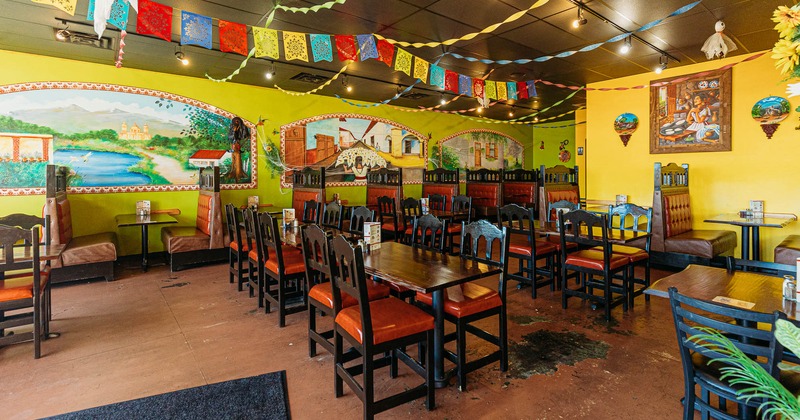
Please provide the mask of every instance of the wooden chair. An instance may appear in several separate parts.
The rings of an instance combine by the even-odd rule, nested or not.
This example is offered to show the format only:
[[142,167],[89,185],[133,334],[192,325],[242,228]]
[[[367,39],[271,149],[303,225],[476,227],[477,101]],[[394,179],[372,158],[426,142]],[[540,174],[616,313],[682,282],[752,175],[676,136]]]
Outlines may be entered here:
[[[737,391],[743,386],[730,386],[729,380],[722,380],[720,369],[725,365],[718,362],[708,364],[711,359],[725,357],[722,353],[699,345],[697,339],[692,337],[712,329],[725,336],[743,353],[757,362],[769,374],[778,379],[785,379],[778,366],[783,350],[781,343],[775,339],[774,329],[777,319],[786,319],[786,315],[778,311],[771,313],[762,313],[706,301],[699,300],[682,295],[674,287],[669,289],[670,300],[684,374],[683,419],[695,419],[695,411],[699,411],[703,419],[710,417],[727,419],[740,418],[755,418],[756,407],[764,400],[757,398],[746,401],[737,397]],[[739,406],[736,414],[725,404],[728,400],[736,402]],[[784,385],[789,385],[789,391],[795,396],[799,390],[789,384],[794,381],[781,380]],[[719,399],[718,405],[712,402],[709,394],[715,394]]]
[[[283,248],[278,220],[267,213],[260,213],[259,219],[262,254],[267,256],[264,265],[262,280],[265,312],[269,313],[273,304],[278,307],[279,327],[284,328],[286,315],[306,310],[307,304],[307,298],[305,286],[305,261],[301,252],[294,248]],[[298,299],[295,305],[291,306],[289,300]]]
[[[459,194],[460,182],[460,173],[459,169],[453,170],[447,170],[443,168],[439,168],[431,170],[424,169],[422,183],[422,196],[427,197],[434,195],[441,195],[445,197],[445,205],[449,207],[452,198]],[[449,208],[445,208],[447,211]]]
[[401,203],[401,212],[400,216],[402,220],[398,221],[403,225],[402,232],[403,232],[401,241],[408,244],[411,239],[413,231],[413,220],[417,217],[422,216],[422,210],[420,201],[411,197],[407,197]]
[[[435,403],[433,365],[433,338],[434,318],[418,308],[392,297],[370,301],[361,247],[354,248],[341,235],[332,240],[333,264],[339,267],[339,275],[334,277],[332,286],[336,316],[334,330],[335,392],[337,398],[342,396],[344,382],[358,396],[364,406],[363,419],[373,419],[376,414],[425,396],[427,410],[433,410]],[[374,375],[377,368],[390,366],[390,376],[396,378],[398,358],[425,379],[425,383],[376,401]],[[402,348],[425,341],[427,350],[424,361],[418,362],[406,354]],[[345,366],[344,343],[345,339],[361,357],[360,363],[352,366]],[[346,296],[357,301],[357,305],[344,307],[343,302]],[[357,381],[356,376],[362,376],[362,384]]]
[[[47,277],[42,277],[41,272],[39,254],[39,228],[24,229],[13,227],[0,226],[0,244],[4,258],[0,262],[0,273],[11,272],[16,272],[14,277],[0,281],[0,332],[8,328],[29,324],[33,324],[33,332],[9,334],[0,334],[0,346],[31,340],[34,340],[34,356],[37,360],[41,355],[41,341],[48,331],[50,296],[50,288]],[[15,257],[15,244],[22,241],[26,256],[22,257]],[[18,275],[21,270],[28,270],[29,276]]]
[[258,301],[257,306],[259,308],[263,307],[264,297],[264,288],[262,284],[263,280],[264,265],[266,260],[266,256],[261,254],[263,247],[261,243],[262,239],[260,233],[261,229],[259,223],[258,213],[252,209],[248,208],[243,211],[243,218],[244,228],[246,235],[246,242],[250,245],[248,255],[248,284],[250,297],[257,296]]
[[539,185],[539,217],[543,227],[544,223],[557,220],[557,216],[550,209],[555,208],[549,204],[564,200],[576,204],[580,204],[579,169],[576,165],[574,168],[568,168],[563,165],[558,165],[548,168],[542,165],[539,171],[540,178]]
[[[550,284],[550,290],[554,292],[557,279],[556,270],[556,261],[558,250],[555,244],[545,241],[539,241],[535,229],[534,207],[525,208],[516,204],[508,204],[497,209],[498,219],[498,227],[507,229],[510,235],[509,258],[516,258],[519,264],[517,272],[508,274],[509,278],[531,286],[531,298],[536,299],[536,289]],[[542,269],[537,268],[536,261],[545,260],[546,266]],[[545,276],[542,281],[537,281],[538,274]]]
[[324,202],[326,198],[325,182],[326,178],[324,167],[316,168],[306,167],[300,171],[294,171],[292,174],[292,206],[295,210],[295,215],[302,215],[306,201],[313,200],[319,203]]
[[414,219],[414,228],[412,232],[412,237],[410,243],[414,247],[430,250],[434,250],[438,252],[444,252],[446,243],[446,233],[447,223],[437,218],[431,214],[427,214]]
[[234,283],[234,278],[236,278],[238,291],[243,291],[243,284],[247,282],[246,276],[249,276],[248,269],[246,265],[247,256],[251,249],[251,243],[247,240],[246,233],[243,241],[241,225],[242,221],[240,209],[239,211],[234,204],[230,203],[225,206],[226,212],[226,222],[229,240],[229,277],[230,283]]
[[726,266],[729,271],[751,271],[773,276],[780,277],[787,275],[795,276],[797,273],[795,265],[791,265],[769,262],[751,260],[739,259],[729,255],[726,260]]
[[[603,305],[607,322],[611,319],[611,308],[621,303],[626,312],[628,307],[628,270],[629,260],[626,256],[613,253],[611,244],[608,240],[608,223],[606,214],[596,215],[580,209],[564,213],[558,213],[561,248],[560,252],[561,268],[562,308],[566,309],[568,297],[575,296]],[[601,247],[602,250],[594,249],[585,249],[568,253],[567,243],[570,242],[585,248]],[[568,280],[572,276],[580,286],[574,289],[568,287]],[[620,274],[623,283],[619,285],[614,282],[614,274]],[[601,288],[603,292],[602,296],[597,296],[592,293],[594,288]],[[603,280],[597,280],[594,276],[600,276]],[[614,293],[619,294],[618,298],[613,297]]]
[[[309,357],[315,357],[317,343],[332,355],[334,354],[333,335],[333,328],[326,331],[318,331],[316,315],[317,311],[322,315],[330,316],[331,320],[335,319],[334,306],[331,281],[336,274],[336,267],[331,264],[331,256],[328,236],[318,225],[309,225],[302,228],[303,239],[302,244],[303,255],[305,263],[306,285],[308,291],[308,312]],[[389,287],[373,281],[367,281],[369,301],[389,297]],[[345,297],[342,303],[342,307],[349,307],[357,304],[357,300]]]
[[321,214],[320,223],[322,227],[330,228],[340,230],[342,230],[342,219],[343,213],[342,206],[335,202],[325,203],[324,209]]
[[308,224],[315,224],[319,222],[321,211],[321,202],[312,199],[304,202],[302,215],[301,222]]
[[360,206],[352,210],[348,230],[350,233],[363,236],[364,234],[364,222],[371,222],[375,221],[375,211],[371,210],[364,206]]
[[443,195],[439,194],[428,194],[428,206],[430,210],[439,210],[444,211],[447,207],[447,197]]
[[[631,287],[629,291],[629,305],[633,307],[634,297],[640,295],[650,286],[650,252],[651,236],[634,242],[628,246],[618,245],[613,247],[613,253],[627,256],[629,260],[629,283]],[[615,206],[609,206],[608,218],[609,228],[650,234],[652,230],[652,208],[647,209],[631,203],[625,203]],[[635,278],[635,266],[640,264],[644,266],[644,278]],[[645,300],[649,302],[650,295],[645,294]],[[637,283],[642,287],[636,288]]]
[[395,198],[384,196],[378,198],[377,202],[378,206],[378,220],[381,224],[382,238],[385,237],[383,232],[387,232],[391,233],[392,238],[396,243],[405,231],[402,225],[398,223],[398,217],[396,209],[396,203]]
[[448,244],[446,245],[448,252],[453,253],[460,247],[460,243],[456,243],[453,239],[461,237],[462,221],[466,224],[471,223],[472,207],[472,198],[464,195],[455,195],[452,198],[450,207],[454,213],[459,213],[462,215],[453,218],[453,223],[449,223],[447,227],[447,236]]

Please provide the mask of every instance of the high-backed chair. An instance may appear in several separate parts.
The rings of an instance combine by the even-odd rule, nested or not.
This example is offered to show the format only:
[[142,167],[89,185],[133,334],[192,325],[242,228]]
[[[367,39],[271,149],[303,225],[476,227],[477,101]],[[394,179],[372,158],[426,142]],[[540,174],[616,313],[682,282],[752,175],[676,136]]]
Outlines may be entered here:
[[[535,219],[533,206],[526,208],[514,203],[498,208],[498,227],[505,227],[509,233],[509,258],[517,258],[519,271],[507,274],[509,278],[531,286],[531,297],[535,300],[537,288],[549,285],[552,292],[555,288],[557,279],[556,270],[557,247],[553,244],[544,240],[538,240],[538,236],[535,231]],[[546,264],[542,269],[537,268],[536,261],[545,260]],[[542,280],[538,280],[539,274],[543,275]]]
[[314,224],[319,222],[321,211],[321,205],[322,203],[315,200],[309,200],[304,203],[303,210],[301,214],[301,222],[308,224]]
[[[286,315],[306,310],[307,300],[305,285],[305,261],[301,252],[291,247],[284,248],[282,243],[279,224],[277,218],[273,218],[269,213],[260,213],[259,218],[262,254],[267,256],[263,272],[264,306],[267,313],[271,312],[271,305],[276,305],[278,310],[279,324],[281,328],[285,326]],[[299,298],[301,303],[290,306],[289,299]]]
[[295,210],[295,215],[302,215],[306,201],[313,200],[319,203],[325,202],[326,198],[325,183],[325,167],[316,168],[306,167],[300,171],[294,171],[292,174],[292,206]]
[[[34,340],[34,356],[37,360],[41,355],[41,341],[46,332],[49,320],[50,288],[47,276],[41,276],[39,252],[39,229],[35,227],[30,229],[0,226],[0,246],[2,250],[3,257],[0,261],[0,274],[8,272],[15,272],[14,277],[0,281],[0,331],[9,328],[29,324],[33,324],[33,332],[0,335],[0,346],[31,340]],[[19,242],[23,242],[23,246],[27,248],[22,256],[15,257],[15,245]],[[28,275],[22,275],[21,271],[26,271]]]
[[402,168],[394,169],[380,168],[368,171],[366,177],[366,206],[372,210],[377,210],[379,205],[378,200],[381,197],[388,197],[393,198],[397,203],[403,200],[403,177]]
[[[631,287],[629,291],[629,305],[633,305],[634,297],[640,295],[650,286],[650,258],[651,236],[637,240],[627,245],[614,245],[613,253],[627,256],[629,260],[629,279]],[[609,228],[649,234],[652,232],[652,208],[646,209],[631,203],[625,203],[614,206],[609,206],[608,218]],[[644,278],[636,278],[634,268],[638,265],[644,265]],[[649,301],[650,296],[645,293],[645,300]],[[637,283],[642,287],[636,288]]]
[[534,215],[539,218],[538,197],[538,193],[540,177],[539,170],[537,169],[526,170],[522,169],[514,170],[503,170],[503,190],[502,205],[517,204],[523,207],[530,207],[534,208]]
[[453,253],[460,247],[460,243],[455,242],[455,238],[460,238],[463,225],[461,222],[468,224],[472,222],[472,197],[461,195],[457,195],[452,198],[450,207],[455,215],[453,218],[453,223],[448,223],[447,230],[447,240],[448,244],[446,245],[448,252]]
[[447,170],[443,168],[432,169],[434,170],[423,169],[422,192],[422,197],[428,197],[432,195],[441,195],[445,197],[445,210],[449,210],[452,197],[460,194],[459,187],[460,183],[459,176],[459,170]]
[[435,250],[439,252],[444,252],[446,243],[446,237],[445,235],[447,223],[430,214],[428,214],[415,218],[413,227],[412,236],[410,242],[413,247],[417,247],[429,250]]
[[[629,301],[627,295],[629,288],[628,270],[629,260],[627,256],[612,253],[612,246],[608,239],[608,223],[606,214],[596,215],[583,210],[577,210],[564,213],[558,213],[561,247],[560,255],[561,265],[562,308],[567,310],[567,299],[572,296],[590,300],[603,306],[606,320],[610,321],[612,307],[622,303],[623,310],[627,310]],[[584,248],[600,247],[600,249],[584,249],[568,253],[567,242],[572,242]],[[570,288],[568,278],[575,278],[579,287]],[[594,288],[600,288],[603,296],[598,296],[592,293]],[[614,280],[614,275],[620,275],[622,283],[618,284]]]
[[381,224],[382,238],[388,237],[383,233],[390,233],[393,240],[396,242],[400,239],[404,232],[404,227],[399,221],[397,210],[396,201],[393,197],[383,196],[378,198],[378,220]]
[[220,194],[220,176],[219,167],[208,167],[199,169],[199,185],[200,189],[197,204],[197,214],[194,226],[167,226],[161,228],[161,238],[165,251],[169,254],[170,267],[172,271],[192,265],[224,261],[227,255],[226,244],[224,240],[224,233],[226,229],[223,224],[221,199]]
[[731,255],[737,244],[736,232],[725,230],[703,230],[693,229],[689,189],[689,168],[687,163],[680,166],[672,163],[663,167],[661,163],[655,163],[655,179],[653,202],[653,220],[651,249],[659,258],[661,263],[683,267],[694,259],[698,259],[707,264],[715,257]]
[[351,211],[350,221],[348,227],[348,232],[359,235],[364,235],[364,223],[369,222],[375,222],[375,211],[368,208],[364,206],[361,206],[356,208]]
[[342,206],[338,203],[334,202],[330,202],[325,204],[324,208],[321,214],[320,225],[323,227],[341,230],[342,228],[342,221],[343,211]]
[[436,210],[443,211],[450,206],[447,205],[447,197],[443,195],[439,194],[429,194],[427,198],[428,198],[428,206],[429,210]]
[[[337,398],[342,396],[344,383],[359,397],[364,407],[363,419],[372,419],[375,414],[425,396],[427,410],[433,410],[435,403],[433,365],[433,338],[434,318],[420,309],[393,297],[370,301],[361,247],[353,248],[341,235],[332,240],[332,250],[335,265],[339,268],[339,275],[334,277],[332,284],[335,313],[334,339],[335,393]],[[377,368],[390,366],[390,377],[397,377],[397,358],[425,379],[424,383],[376,401],[375,392],[374,372]],[[420,363],[407,355],[402,349],[420,342],[426,343],[425,360]],[[361,357],[360,364],[345,366],[344,343],[345,339]],[[344,307],[343,302],[346,296],[357,301],[357,305]],[[363,377],[361,385],[356,379],[356,375]]]
[[406,243],[410,241],[413,231],[413,222],[416,217],[422,216],[422,209],[420,201],[411,197],[406,197],[400,204],[401,211],[399,223],[401,223],[403,227],[403,235],[401,240]]
[[235,278],[237,282],[238,291],[243,291],[243,284],[247,282],[248,270],[246,265],[247,260],[247,256],[252,247],[241,227],[242,219],[240,210],[234,204],[230,203],[225,206],[226,212],[226,224],[230,241],[229,246],[229,277],[230,283],[234,283]]
[[580,204],[579,173],[579,169],[576,165],[574,168],[568,168],[563,165],[559,165],[549,168],[542,165],[539,171],[540,176],[539,187],[539,220],[543,223],[557,221],[557,217],[551,204],[564,200],[576,204]]
[[49,281],[54,283],[102,277],[107,281],[112,281],[114,277],[114,265],[117,258],[118,242],[116,232],[103,232],[79,236],[73,235],[73,230],[71,206],[67,193],[67,179],[68,167],[47,164],[46,171],[46,200],[42,215],[50,220],[49,232],[44,236],[50,238],[50,243],[54,245],[62,244],[66,246],[59,258],[51,262],[52,269]]
[[478,170],[467,170],[466,175],[466,195],[472,197],[472,201],[473,209],[477,218],[487,218],[496,216],[496,212],[498,207],[502,206],[503,174],[503,170],[491,170],[483,168]]

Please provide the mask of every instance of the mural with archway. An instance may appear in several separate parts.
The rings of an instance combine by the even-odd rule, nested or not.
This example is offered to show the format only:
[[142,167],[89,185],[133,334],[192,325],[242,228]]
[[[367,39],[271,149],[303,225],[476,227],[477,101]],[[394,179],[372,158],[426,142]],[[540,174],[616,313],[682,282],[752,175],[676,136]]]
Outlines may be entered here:
[[475,170],[484,168],[493,170],[500,169],[512,170],[522,168],[524,161],[524,148],[521,142],[498,131],[483,129],[474,129],[458,132],[444,138],[436,145],[432,147],[431,156],[432,167],[440,167],[450,170],[461,169],[463,174],[465,169]]

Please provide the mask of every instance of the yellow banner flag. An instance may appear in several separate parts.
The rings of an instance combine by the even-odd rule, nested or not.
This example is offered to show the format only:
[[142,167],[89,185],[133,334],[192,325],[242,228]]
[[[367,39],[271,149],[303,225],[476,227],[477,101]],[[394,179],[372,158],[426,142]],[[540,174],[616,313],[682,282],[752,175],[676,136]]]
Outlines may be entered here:
[[284,47],[284,51],[286,60],[299,60],[308,62],[308,51],[306,39],[306,35],[304,33],[290,32],[283,31]]
[[427,82],[429,67],[429,63],[426,61],[418,57],[415,57],[414,64],[414,70],[413,77],[419,79],[424,83],[428,83]]
[[33,2],[43,4],[49,4],[54,6],[59,9],[64,11],[70,15],[74,16],[76,8],[77,0],[32,0]]
[[395,70],[403,72],[409,76],[411,76],[411,69],[412,55],[406,51],[402,49],[398,48],[396,53]]
[[508,100],[507,87],[506,83],[502,82],[498,82],[497,84],[496,82],[497,95],[499,100]]
[[485,84],[485,97],[488,99],[497,99],[496,81],[486,81]]
[[255,49],[255,57],[263,57],[265,56],[277,59],[279,58],[279,47],[277,31],[275,30],[253,26],[253,30]]

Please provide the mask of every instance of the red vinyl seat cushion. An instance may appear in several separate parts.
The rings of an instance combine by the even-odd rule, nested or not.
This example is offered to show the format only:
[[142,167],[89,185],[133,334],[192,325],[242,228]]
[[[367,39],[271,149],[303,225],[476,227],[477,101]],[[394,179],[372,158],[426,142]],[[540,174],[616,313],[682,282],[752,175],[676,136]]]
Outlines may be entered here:
[[[613,248],[613,253],[619,255],[626,256],[631,264],[645,260],[649,258],[649,254],[644,250],[639,248],[627,246],[618,246],[614,245]],[[602,247],[596,247],[592,249],[602,252]]]
[[[474,283],[465,283],[460,286],[463,296],[463,300],[458,301],[449,299],[447,290],[444,291],[445,295],[445,299],[444,306],[445,312],[456,317],[464,317],[488,310],[497,307],[502,306],[502,301],[497,291]],[[417,293],[416,301],[432,307],[432,294],[426,293]]]
[[[604,270],[604,255],[603,251],[591,249],[587,250],[578,251],[568,254],[564,264],[600,271]],[[626,255],[612,254],[609,260],[610,270],[616,270],[628,264],[629,260]]]
[[[308,294],[308,297],[317,301],[331,309],[333,308],[333,298],[331,284],[329,281],[312,287]],[[367,281],[368,291],[368,299],[371,301],[385,298],[389,296],[389,289],[386,285],[371,281]],[[357,300],[346,293],[342,292],[342,307],[344,308],[357,305]]]
[[[434,318],[420,309],[393,297],[369,302],[373,335],[373,344],[378,344],[434,329]],[[335,322],[360,343],[363,343],[363,332],[361,314],[358,305],[344,308],[337,314]]]

